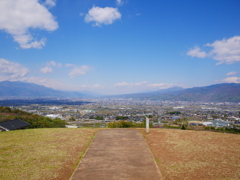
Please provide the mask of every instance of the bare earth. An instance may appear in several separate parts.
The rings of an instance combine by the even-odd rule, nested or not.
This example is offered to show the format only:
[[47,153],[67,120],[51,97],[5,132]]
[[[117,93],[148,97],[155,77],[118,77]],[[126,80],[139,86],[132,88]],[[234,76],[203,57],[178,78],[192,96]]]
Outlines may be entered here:
[[181,179],[225,179],[227,180],[240,179],[240,135],[231,134],[200,131],[161,129],[150,129],[150,133],[146,134],[142,128],[142,130],[148,145],[152,152],[154,157],[165,180],[174,179],[178,180]]
[[138,180],[148,180],[146,179],[157,180],[162,179],[152,155],[145,141],[141,132],[137,130],[133,129],[106,129],[98,132],[95,138],[87,151],[75,173],[72,178],[72,180],[77,180],[81,179],[88,180],[131,180],[129,179]]

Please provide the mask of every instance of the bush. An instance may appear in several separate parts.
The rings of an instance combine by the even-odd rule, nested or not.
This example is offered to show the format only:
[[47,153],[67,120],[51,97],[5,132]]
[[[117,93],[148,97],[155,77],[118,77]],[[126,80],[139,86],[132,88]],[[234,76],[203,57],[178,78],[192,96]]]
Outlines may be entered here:
[[[130,121],[131,122],[125,121],[114,121],[116,122],[112,122],[108,123],[108,128],[132,128],[130,127],[139,128],[144,128],[146,127],[146,123],[145,121],[141,123],[133,123]],[[149,125],[150,129],[152,126],[151,122]]]

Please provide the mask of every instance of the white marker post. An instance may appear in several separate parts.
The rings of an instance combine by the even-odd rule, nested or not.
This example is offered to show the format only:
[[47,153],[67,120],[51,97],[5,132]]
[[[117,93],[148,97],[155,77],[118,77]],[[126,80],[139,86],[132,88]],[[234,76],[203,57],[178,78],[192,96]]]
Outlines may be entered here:
[[149,119],[150,118],[146,117],[146,133],[149,133]]

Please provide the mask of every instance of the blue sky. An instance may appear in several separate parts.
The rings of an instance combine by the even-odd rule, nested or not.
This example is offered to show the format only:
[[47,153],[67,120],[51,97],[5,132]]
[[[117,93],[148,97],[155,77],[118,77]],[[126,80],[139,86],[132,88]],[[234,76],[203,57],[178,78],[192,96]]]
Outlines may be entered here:
[[0,0],[0,80],[19,81],[30,82],[61,90],[86,91],[96,92],[104,94],[118,94],[151,91],[178,86],[186,88],[222,83],[240,83],[240,0],[234,0],[126,0]]

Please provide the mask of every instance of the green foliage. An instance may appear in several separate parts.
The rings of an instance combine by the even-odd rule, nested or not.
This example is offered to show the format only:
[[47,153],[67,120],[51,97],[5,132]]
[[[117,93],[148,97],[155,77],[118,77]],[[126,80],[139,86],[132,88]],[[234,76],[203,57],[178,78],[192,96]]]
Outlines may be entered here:
[[0,106],[0,113],[8,113],[10,114],[5,114],[0,116],[0,122],[3,121],[18,119],[20,119],[31,124],[28,128],[58,128],[65,127],[66,123],[65,121],[58,118],[53,119],[35,114],[32,114],[18,109],[10,110],[12,109],[8,107],[4,107]]
[[94,119],[99,120],[104,120],[103,116],[98,116],[100,115],[96,116],[96,118]]
[[[145,128],[146,126],[146,121],[144,121],[141,123],[134,123],[130,121],[129,122],[127,121],[114,121],[116,122],[112,122],[108,123],[108,128]],[[150,129],[152,126],[151,122],[149,125]]]
[[181,127],[182,130],[186,130],[186,125],[184,124],[182,124]]
[[163,127],[166,128],[180,129],[181,129],[181,126],[173,126],[165,124],[164,123]]
[[116,120],[127,120],[129,118],[126,116],[118,116],[117,115]]
[[72,117],[68,120],[72,121],[76,121],[77,120],[73,117]]
[[174,121],[173,124],[180,125],[183,123],[187,123],[188,122],[187,119],[178,119]]
[[215,127],[207,126],[203,129],[208,130],[215,130]]
[[153,118],[153,115],[149,115],[148,118]]
[[7,113],[11,113],[11,108],[9,107],[4,107],[0,106],[0,112]]
[[223,132],[234,133],[239,134],[240,133],[240,129],[238,129],[234,127],[233,128],[227,127],[223,128],[225,127],[220,128],[210,127],[205,127],[205,130],[211,130],[219,132]]
[[212,115],[213,120],[214,119],[218,119],[220,117],[216,115]]
[[171,115],[178,115],[182,113],[179,111],[173,111],[168,113]]

